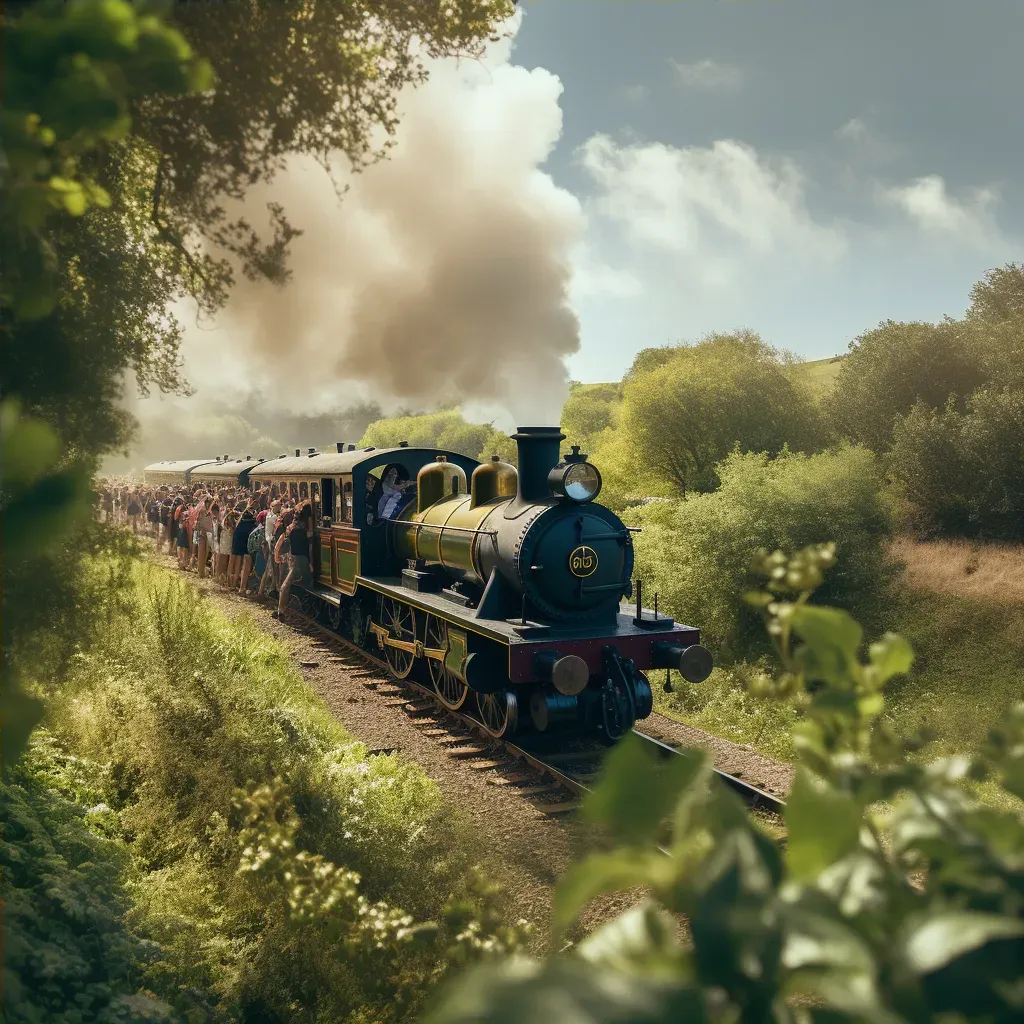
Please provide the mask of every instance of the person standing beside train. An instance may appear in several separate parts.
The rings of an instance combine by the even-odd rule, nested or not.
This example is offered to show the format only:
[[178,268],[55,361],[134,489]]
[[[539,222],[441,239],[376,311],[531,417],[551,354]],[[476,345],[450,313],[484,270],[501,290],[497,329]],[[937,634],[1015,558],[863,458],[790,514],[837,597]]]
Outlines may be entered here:
[[268,549],[266,564],[258,589],[258,596],[263,596],[272,584],[275,590],[278,582],[275,572],[274,547],[276,527],[278,522],[281,506],[280,499],[272,497],[264,523],[265,536]]
[[198,572],[200,580],[205,578],[208,561],[212,546],[213,530],[213,519],[211,513],[211,504],[209,498],[204,498],[201,503],[196,522],[196,526],[198,533]]
[[312,577],[309,554],[310,528],[312,508],[306,500],[297,507],[295,519],[282,540],[286,541],[288,552],[288,573],[281,587],[277,612],[275,617],[280,618],[283,612],[287,610],[293,585],[297,584],[308,585],[312,582]]
[[232,548],[232,562],[235,567],[234,573],[230,581],[231,588],[239,588],[243,575],[247,578],[248,573],[251,569],[251,562],[248,551],[248,539],[256,524],[252,501],[248,502],[241,510],[241,514],[235,529]]

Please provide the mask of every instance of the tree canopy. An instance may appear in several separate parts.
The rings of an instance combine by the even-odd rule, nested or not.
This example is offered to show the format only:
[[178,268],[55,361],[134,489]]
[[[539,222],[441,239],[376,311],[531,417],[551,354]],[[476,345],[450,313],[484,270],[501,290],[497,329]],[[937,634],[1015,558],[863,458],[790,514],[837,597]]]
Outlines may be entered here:
[[751,331],[741,331],[731,334],[712,334],[699,344],[676,347],[671,358],[633,376],[625,384],[620,418],[621,430],[633,452],[633,464],[651,480],[663,482],[674,494],[711,490],[718,484],[714,466],[736,446],[741,450],[777,454],[786,445],[799,450],[817,443],[817,413],[808,395],[792,383],[777,352]]

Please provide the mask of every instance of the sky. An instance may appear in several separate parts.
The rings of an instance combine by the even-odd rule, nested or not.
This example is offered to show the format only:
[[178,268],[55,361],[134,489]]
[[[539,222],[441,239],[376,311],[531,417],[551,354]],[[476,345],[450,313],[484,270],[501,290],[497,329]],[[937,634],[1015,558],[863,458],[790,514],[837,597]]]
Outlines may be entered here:
[[971,286],[990,268],[1024,259],[1024,103],[1024,0],[525,0],[500,40],[478,61],[429,61],[428,84],[399,96],[400,123],[390,158],[354,177],[336,163],[333,181],[312,161],[297,159],[247,198],[243,214],[255,224],[274,200],[303,233],[292,243],[292,280],[285,290],[242,280],[215,321],[201,324],[183,303],[185,373],[195,394],[126,401],[141,423],[140,442],[120,469],[158,459],[216,452],[266,454],[322,442],[321,432],[362,429],[344,410],[372,401],[388,412],[459,400],[467,417],[508,430],[520,423],[556,421],[570,381],[618,381],[642,348],[697,340],[708,332],[747,328],[806,359],[830,357],[885,319],[932,321],[963,313]]
[[573,378],[592,381],[618,378],[639,347],[695,339],[705,332],[745,326],[810,360],[844,352],[852,338],[888,318],[934,320],[963,313],[969,288],[987,269],[1024,256],[1024,4],[1017,0],[754,0],[750,2],[527,0],[512,61],[551,70],[562,82],[563,134],[543,169],[579,199],[587,215],[586,254],[600,269],[573,290],[582,343],[568,364]]

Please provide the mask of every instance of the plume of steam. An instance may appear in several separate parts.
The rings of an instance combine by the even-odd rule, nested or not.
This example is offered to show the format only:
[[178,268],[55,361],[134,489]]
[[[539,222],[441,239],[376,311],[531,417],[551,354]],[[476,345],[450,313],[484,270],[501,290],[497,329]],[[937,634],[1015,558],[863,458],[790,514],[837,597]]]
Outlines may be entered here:
[[339,165],[330,176],[311,160],[293,159],[271,184],[246,198],[248,220],[273,199],[303,233],[293,243],[290,281],[283,287],[242,281],[213,329],[188,329],[184,348],[186,371],[198,394],[188,404],[200,408],[213,394],[263,428],[251,398],[259,390],[263,408],[321,413],[359,401],[428,408],[442,398],[483,403],[522,421],[556,418],[566,393],[565,359],[579,347],[579,324],[568,299],[572,273],[571,255],[586,226],[580,203],[540,169],[561,134],[560,80],[542,69],[529,70],[511,64],[511,38],[494,45],[483,62],[433,62],[429,83],[400,97],[402,119],[390,158],[355,176]]

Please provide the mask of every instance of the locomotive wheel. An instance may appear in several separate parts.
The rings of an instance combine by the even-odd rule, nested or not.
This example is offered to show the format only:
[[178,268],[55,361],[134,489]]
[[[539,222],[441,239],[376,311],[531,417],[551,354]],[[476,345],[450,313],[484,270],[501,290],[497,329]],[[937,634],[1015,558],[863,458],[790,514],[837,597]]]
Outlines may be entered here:
[[[470,692],[466,684],[440,661],[428,659],[428,665],[432,681],[437,694],[442,703],[451,710],[458,710],[463,706]],[[427,619],[426,627],[425,646],[429,648],[448,650],[448,626],[446,621],[430,614]]]
[[[415,610],[390,598],[382,598],[381,623],[393,638],[412,643],[416,641],[416,623]],[[385,655],[392,674],[401,679],[407,678],[413,669],[416,659],[415,654],[390,646],[385,646]]]
[[337,633],[340,629],[342,618],[341,607],[329,602],[326,605],[326,618],[328,626]]
[[514,733],[518,722],[518,704],[516,695],[512,689],[490,693],[476,693],[478,717],[480,723],[489,735],[498,738]]

